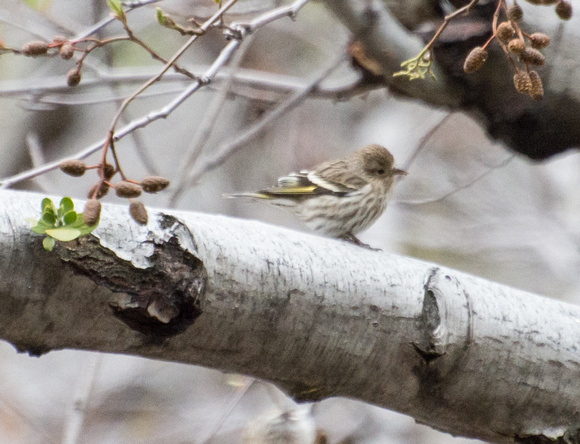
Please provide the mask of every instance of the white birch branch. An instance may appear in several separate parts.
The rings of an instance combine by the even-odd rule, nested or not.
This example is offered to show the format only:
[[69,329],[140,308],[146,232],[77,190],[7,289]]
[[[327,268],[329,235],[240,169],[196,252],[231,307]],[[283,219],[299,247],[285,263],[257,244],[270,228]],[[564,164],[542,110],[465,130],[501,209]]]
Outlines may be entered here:
[[179,212],[157,212],[143,228],[130,221],[125,207],[105,205],[101,224],[92,236],[65,244],[59,243],[51,253],[42,249],[41,238],[30,231],[24,219],[38,214],[42,195],[0,190],[0,336],[28,354],[42,354],[54,349],[75,348],[130,354],[200,365],[242,373],[273,381],[299,399],[317,400],[330,396],[349,396],[410,415],[419,421],[449,433],[500,442],[578,442],[580,423],[580,308],[427,263],[254,222],[219,216]]

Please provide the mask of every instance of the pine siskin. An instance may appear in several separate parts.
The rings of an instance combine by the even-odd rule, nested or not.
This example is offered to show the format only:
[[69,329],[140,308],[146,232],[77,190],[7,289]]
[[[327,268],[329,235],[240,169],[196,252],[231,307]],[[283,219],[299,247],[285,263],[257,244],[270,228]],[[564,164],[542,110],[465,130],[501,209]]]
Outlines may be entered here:
[[385,210],[396,175],[407,175],[405,171],[395,168],[393,155],[385,148],[379,145],[373,144],[357,151],[345,158],[324,163],[311,170],[292,174],[279,178],[277,186],[253,192],[225,195],[229,197],[246,197],[258,200],[262,200],[271,205],[282,207],[302,220],[312,230],[326,236],[348,240],[358,245],[364,245],[354,235],[372,225]]

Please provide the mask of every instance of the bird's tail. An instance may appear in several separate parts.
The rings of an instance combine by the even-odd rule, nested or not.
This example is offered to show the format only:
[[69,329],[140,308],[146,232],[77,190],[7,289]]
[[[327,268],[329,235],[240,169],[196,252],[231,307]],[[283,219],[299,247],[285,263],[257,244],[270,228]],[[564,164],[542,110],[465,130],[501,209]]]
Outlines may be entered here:
[[251,192],[234,193],[230,194],[224,194],[223,197],[230,198],[247,198],[251,199],[255,201],[261,201],[268,204],[275,206],[282,207],[292,207],[296,206],[296,201],[293,197],[295,196],[281,195],[274,194],[264,190],[263,191]]
[[230,193],[223,194],[223,197],[228,198],[247,198],[258,199],[267,200],[272,198],[273,197],[267,194],[256,192],[244,192],[242,193],[234,193],[228,194]]

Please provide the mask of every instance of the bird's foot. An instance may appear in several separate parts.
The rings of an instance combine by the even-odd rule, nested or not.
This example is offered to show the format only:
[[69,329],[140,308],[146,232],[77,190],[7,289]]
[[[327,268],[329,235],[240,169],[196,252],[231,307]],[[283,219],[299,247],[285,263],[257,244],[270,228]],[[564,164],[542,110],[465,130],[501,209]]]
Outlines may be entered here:
[[372,251],[383,251],[380,249],[374,248],[360,241],[357,237],[350,233],[347,234],[340,237],[340,239],[341,239],[354,244],[361,247],[368,249]]

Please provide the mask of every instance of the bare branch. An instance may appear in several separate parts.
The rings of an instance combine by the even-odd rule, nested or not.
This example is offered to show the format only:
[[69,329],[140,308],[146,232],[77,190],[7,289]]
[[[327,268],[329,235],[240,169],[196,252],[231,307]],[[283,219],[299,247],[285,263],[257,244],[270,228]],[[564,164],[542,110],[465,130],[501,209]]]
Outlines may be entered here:
[[[124,101],[124,105],[119,109],[113,120],[109,135],[105,139],[86,148],[70,158],[80,159],[86,157],[104,147],[111,141],[117,142],[135,130],[144,127],[157,120],[166,118],[180,105],[196,91],[212,82],[217,73],[226,65],[238,48],[244,36],[275,20],[284,17],[293,17],[309,0],[299,0],[289,6],[281,7],[261,15],[248,23],[231,25],[231,30],[238,30],[230,42],[220,53],[214,62],[199,79],[197,79],[166,106],[143,117],[135,119],[127,125],[115,131],[115,123],[119,118],[124,108],[136,97],[150,85],[159,80],[185,50],[193,43],[198,36],[192,36],[184,46],[172,57],[159,74],[144,84],[139,90]],[[0,188],[6,188],[20,181],[34,177],[57,168],[64,158],[44,166],[4,179],[0,183]],[[217,13],[202,26],[203,30],[210,26],[218,18]],[[226,10],[236,0],[231,0],[219,10]],[[103,158],[107,150],[103,149]]]
[[[235,136],[231,139],[223,143],[212,158],[206,160],[194,170],[191,169],[184,186],[194,183],[204,174],[220,166],[233,154],[244,146],[261,132],[266,126],[295,108],[301,104],[319,84],[344,62],[346,56],[343,54],[327,68],[313,81],[304,88],[293,94],[276,108],[243,132]],[[174,204],[185,189],[183,186],[174,190],[169,203]]]
[[40,238],[30,232],[23,219],[32,215],[44,196],[4,190],[0,194],[0,244],[7,260],[0,261],[0,295],[0,337],[35,355],[55,349],[76,348],[137,355],[189,363],[242,373],[276,382],[299,400],[319,400],[333,395],[356,398],[413,416],[419,421],[451,433],[497,442],[540,439],[563,442],[580,429],[580,348],[580,308],[427,263],[364,249],[341,241],[322,238],[249,221],[200,214],[159,212],[145,228],[130,222],[124,208],[106,204],[100,227],[79,242],[59,243],[50,254],[42,249]]
[[[140,67],[135,69],[131,68],[117,68],[100,72],[98,77],[85,79],[73,92],[65,85],[62,76],[46,76],[40,81],[30,79],[25,82],[21,80],[6,80],[0,82],[0,97],[17,97],[31,95],[34,102],[42,103],[75,105],[97,103],[104,103],[119,100],[119,96],[103,97],[102,92],[94,93],[94,89],[112,84],[128,85],[146,80],[152,77],[158,71],[152,68]],[[305,87],[309,81],[293,76],[259,71],[240,67],[233,75],[234,82],[231,93],[252,99],[259,98],[264,100],[264,93],[272,93],[269,100],[276,101],[283,95],[294,92]],[[377,85],[362,85],[357,76],[347,76],[342,78],[330,80],[312,91],[311,98],[341,100],[383,86]],[[165,90],[140,94],[139,98],[168,94],[174,94],[183,90],[184,76],[174,73],[166,73],[160,83],[167,85]],[[231,76],[230,72],[218,72],[208,88],[218,89]],[[201,65],[187,66],[190,72],[206,72],[210,67]],[[254,89],[259,93],[253,94]],[[70,99],[71,96],[79,99]]]
[[234,75],[251,43],[251,34],[250,37],[237,53],[230,64],[229,75],[220,89],[213,99],[205,113],[194,138],[183,156],[184,161],[180,166],[177,175],[177,180],[172,182],[176,190],[173,194],[174,197],[182,192],[184,188],[188,186],[189,182],[187,179],[190,171],[205,147],[210,137],[232,87],[234,80]]
[[360,40],[371,57],[380,63],[386,80],[391,87],[404,94],[414,97],[419,97],[431,103],[439,105],[458,105],[458,99],[456,90],[452,83],[448,81],[448,76],[435,65],[433,69],[438,81],[418,81],[410,82],[407,78],[399,77],[392,77],[393,73],[400,71],[401,63],[418,55],[424,46],[422,41],[416,36],[407,30],[396,20],[390,14],[382,2],[375,0],[367,2],[357,2],[350,0],[334,0],[325,2],[328,9],[332,10],[340,21],[353,33],[355,39]]

